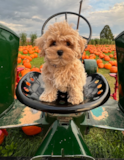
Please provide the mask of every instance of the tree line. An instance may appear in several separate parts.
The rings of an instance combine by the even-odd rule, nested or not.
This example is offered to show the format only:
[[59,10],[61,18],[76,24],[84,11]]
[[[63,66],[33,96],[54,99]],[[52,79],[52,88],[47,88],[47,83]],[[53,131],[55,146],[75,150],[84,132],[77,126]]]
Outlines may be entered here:
[[[96,38],[95,39],[91,39],[89,42],[89,44],[95,45],[100,44],[100,45],[109,44],[115,44],[114,37],[112,32],[109,26],[110,25],[105,25],[101,32],[100,33],[100,39]],[[33,45],[33,46],[35,45],[34,42],[37,37],[38,37],[36,33],[33,33],[29,35],[30,39],[27,39],[27,34],[25,33],[20,33],[20,45]]]
[[37,38],[37,34],[35,33],[30,34],[29,39],[27,38],[27,34],[23,32],[19,34],[20,40],[20,45],[22,46],[26,45],[30,45],[34,46],[35,44],[35,39]]
[[98,44],[104,45],[105,44],[115,44],[114,37],[112,32],[109,26],[110,25],[105,25],[101,32],[100,33],[100,39],[97,38],[93,39],[90,40],[89,44],[97,45]]

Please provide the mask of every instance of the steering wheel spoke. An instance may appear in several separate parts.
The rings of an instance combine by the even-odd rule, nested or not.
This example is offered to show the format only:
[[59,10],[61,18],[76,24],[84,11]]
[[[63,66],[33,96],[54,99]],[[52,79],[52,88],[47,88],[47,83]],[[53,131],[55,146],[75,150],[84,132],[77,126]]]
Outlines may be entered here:
[[44,29],[46,25],[49,21],[55,17],[60,15],[64,15],[65,17],[66,22],[67,20],[67,13],[69,16],[69,14],[73,15],[77,15],[76,16],[81,18],[85,21],[89,28],[89,36],[87,38],[83,36],[82,37],[87,40],[87,45],[90,40],[92,35],[92,30],[91,26],[89,22],[86,18],[81,15],[77,14],[79,13],[69,12],[60,12],[58,13],[53,15],[46,20],[43,25],[41,31],[41,35],[44,34]]

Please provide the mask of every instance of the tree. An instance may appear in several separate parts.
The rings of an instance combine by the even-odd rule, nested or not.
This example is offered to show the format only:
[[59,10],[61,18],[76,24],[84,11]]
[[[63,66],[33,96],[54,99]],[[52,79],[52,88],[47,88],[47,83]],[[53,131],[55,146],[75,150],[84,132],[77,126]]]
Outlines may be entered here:
[[37,37],[37,34],[33,33],[35,34],[31,34],[30,37],[31,45],[35,46],[33,45],[35,45],[34,42]]
[[100,40],[97,38],[94,39],[96,45],[100,44]]
[[20,41],[21,45],[26,45],[27,38],[27,34],[25,33],[20,33],[20,39],[21,43]]
[[100,39],[105,39],[114,40],[114,37],[112,32],[109,26],[110,25],[105,25],[103,29],[100,33]]

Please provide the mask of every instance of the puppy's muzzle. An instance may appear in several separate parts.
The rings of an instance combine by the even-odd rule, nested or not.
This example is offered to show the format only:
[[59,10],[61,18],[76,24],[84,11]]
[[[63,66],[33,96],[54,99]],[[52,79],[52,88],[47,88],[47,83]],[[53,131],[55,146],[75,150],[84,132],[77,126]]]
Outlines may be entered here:
[[63,52],[63,50],[58,50],[57,53],[59,56],[62,56]]

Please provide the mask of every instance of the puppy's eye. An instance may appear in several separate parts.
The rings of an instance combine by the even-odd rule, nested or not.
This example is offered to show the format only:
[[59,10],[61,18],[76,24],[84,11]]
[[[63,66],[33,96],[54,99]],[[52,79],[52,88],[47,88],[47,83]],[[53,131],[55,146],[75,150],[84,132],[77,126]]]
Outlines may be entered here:
[[70,42],[66,42],[67,46],[70,46],[71,45]]
[[55,46],[56,45],[56,41],[53,41],[50,46]]

